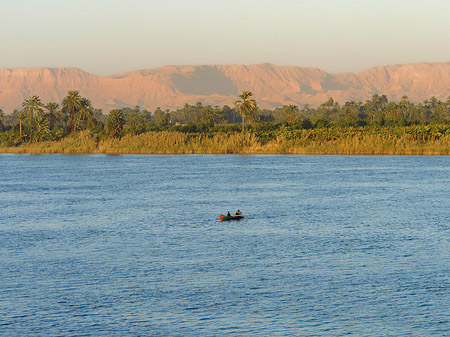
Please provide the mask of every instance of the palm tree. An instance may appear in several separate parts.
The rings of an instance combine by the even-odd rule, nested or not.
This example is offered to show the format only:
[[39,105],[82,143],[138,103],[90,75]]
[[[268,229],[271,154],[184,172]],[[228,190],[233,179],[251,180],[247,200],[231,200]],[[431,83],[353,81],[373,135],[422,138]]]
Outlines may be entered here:
[[38,113],[43,112],[43,104],[38,96],[34,95],[35,96],[30,96],[29,99],[25,99],[22,105],[24,108],[25,112],[28,112],[30,116],[30,138],[29,142],[31,143],[32,141],[33,115],[34,113]]
[[283,105],[281,109],[282,114],[282,118],[289,124],[290,124],[298,117],[300,112],[299,111],[298,106],[294,105],[287,105],[289,106]]
[[86,121],[88,122],[93,118],[94,114],[94,110],[93,108],[90,100],[86,98],[82,97],[81,100],[81,104],[80,108],[77,113],[76,118],[78,123],[77,124],[81,123],[82,121]]
[[3,129],[3,120],[5,116],[5,115],[2,109],[0,107],[0,131],[4,130]]
[[63,103],[63,107],[62,109],[69,114],[69,121],[71,132],[74,132],[75,125],[74,120],[75,116],[77,115],[83,104],[83,98],[80,96],[79,91],[68,91],[68,96],[64,98]]
[[242,132],[244,132],[245,128],[245,119],[256,107],[256,102],[254,98],[252,98],[253,94],[249,91],[243,91],[241,95],[238,96],[242,99],[235,101],[235,107],[240,113],[242,117]]
[[43,112],[39,112],[36,116],[35,122],[36,128],[36,137],[37,141],[46,140],[51,131],[50,132],[50,127],[48,119],[46,117]]
[[261,114],[262,116],[260,109],[257,107],[256,107],[247,115],[246,122],[248,124],[253,125],[258,121],[261,119]]
[[23,110],[23,109],[19,111],[15,109],[13,112],[13,114],[15,117],[19,122],[19,133],[20,141],[22,138],[22,129],[23,123],[26,118],[26,116]]
[[121,136],[124,124],[125,124],[125,118],[122,110],[120,109],[115,109],[111,110],[108,117],[106,121],[107,128],[111,137],[115,138],[119,138]]
[[207,124],[213,126],[215,121],[217,117],[214,109],[209,105],[202,109],[200,116],[200,121],[205,124]]
[[54,102],[49,102],[45,107],[46,110],[48,111],[47,116],[50,124],[49,125],[50,128],[54,128],[53,127],[57,120],[59,120],[60,117],[59,104]]

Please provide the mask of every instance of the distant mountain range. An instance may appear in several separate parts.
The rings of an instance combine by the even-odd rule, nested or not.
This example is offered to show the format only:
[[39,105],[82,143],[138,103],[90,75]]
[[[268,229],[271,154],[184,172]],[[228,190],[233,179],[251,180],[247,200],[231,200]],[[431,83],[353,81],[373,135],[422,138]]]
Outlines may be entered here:
[[232,106],[240,93],[244,90],[252,91],[260,107],[272,108],[286,104],[302,105],[306,103],[315,106],[324,102],[330,97],[341,103],[350,100],[364,101],[374,94],[386,94],[390,100],[399,100],[404,95],[417,102],[434,97],[445,101],[450,94],[450,62],[442,63],[421,63],[375,67],[358,73],[343,73],[331,74],[319,69],[287,66],[277,66],[272,64],[242,65],[167,66],[155,69],[141,70],[110,76],[97,76],[76,68],[0,68],[0,107],[7,113],[21,106],[23,100],[31,95],[38,95],[43,102],[54,101],[60,103],[69,90],[79,90],[81,95],[90,99],[95,107],[103,109],[104,113],[108,113],[110,109],[138,105],[142,108],[152,110],[158,107],[171,109],[181,107],[186,103],[194,104],[199,101],[205,104]]

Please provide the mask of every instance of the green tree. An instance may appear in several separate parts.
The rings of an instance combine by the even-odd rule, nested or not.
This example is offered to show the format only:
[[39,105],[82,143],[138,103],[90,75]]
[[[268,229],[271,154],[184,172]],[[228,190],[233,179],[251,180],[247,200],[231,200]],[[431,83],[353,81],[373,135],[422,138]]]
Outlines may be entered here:
[[79,91],[69,91],[67,96],[63,99],[62,106],[63,111],[67,114],[69,115],[69,127],[72,133],[75,129],[75,118],[78,114],[79,110],[82,109],[83,103],[83,98],[80,96]]
[[335,119],[338,115],[340,111],[340,107],[338,102],[335,102],[333,98],[331,96],[326,103],[321,104],[317,110],[320,115],[326,119],[331,120]]
[[31,143],[33,139],[32,130],[33,132],[33,115],[36,113],[42,113],[43,111],[43,104],[38,96],[34,95],[35,96],[31,96],[27,99],[25,99],[22,105],[24,108],[25,112],[29,113],[30,119],[30,137],[29,142]]
[[362,126],[366,125],[366,116],[361,102],[347,101],[342,108],[340,116],[338,122],[341,126]]
[[256,124],[261,118],[261,114],[262,115],[260,108],[259,110],[259,107],[255,107],[254,109],[250,111],[250,112],[247,116],[247,120],[252,126]]
[[304,118],[310,118],[312,115],[314,110],[308,105],[310,104],[305,104],[301,110],[300,113],[303,119]]
[[207,124],[211,126],[213,126],[215,121],[217,117],[216,112],[210,105],[206,105],[202,110],[199,117],[201,123]]
[[388,103],[388,99],[386,95],[382,95],[374,94],[371,99],[366,101],[364,105],[364,109],[370,121],[370,123],[375,124],[383,125],[385,117],[384,112]]
[[106,121],[107,128],[110,136],[114,138],[120,138],[122,134],[122,132],[125,122],[125,118],[121,109],[114,109],[112,110],[111,110],[108,117]]
[[414,104],[410,102],[409,98],[405,95],[403,95],[398,105],[398,118],[400,122],[401,125],[408,125],[414,117],[415,113],[415,106]]
[[0,107],[0,131],[3,130],[3,120],[5,115],[2,109]]
[[164,111],[159,107],[158,106],[154,112],[153,117],[154,124],[159,130],[166,128],[169,124],[169,117],[168,110]]
[[280,112],[280,116],[281,120],[282,120],[288,123],[288,124],[292,124],[297,117],[299,117],[299,113],[300,113],[298,106],[294,105],[283,105]]
[[201,132],[207,132],[213,127],[217,117],[215,110],[209,105],[208,105],[206,106],[205,106],[200,110],[198,118],[199,122],[198,123],[198,127]]
[[192,106],[192,114],[190,120],[192,122],[196,124],[202,123],[201,122],[201,117],[204,107],[203,103],[202,102],[198,102],[194,105],[196,106]]
[[252,112],[256,107],[256,102],[254,98],[251,96],[253,96],[252,92],[248,91],[243,91],[241,95],[238,96],[242,99],[235,101],[235,106],[236,110],[238,110],[242,117],[242,132],[244,132],[245,128],[245,118],[252,113]]
[[186,103],[181,110],[181,117],[183,121],[184,124],[190,122],[188,121],[192,121],[191,119],[193,114],[192,111],[192,106],[187,103]]
[[163,110],[159,107],[158,106],[154,112],[153,116],[153,120],[156,122],[157,122],[164,118],[165,116],[165,114]]
[[22,137],[22,134],[23,124],[26,118],[26,115],[23,109],[19,111],[15,110],[14,109],[13,114],[15,117],[19,122],[19,138],[21,141]]
[[80,107],[77,112],[75,117],[77,122],[76,125],[79,126],[84,125],[84,127],[93,119],[94,113],[94,109],[89,99],[82,97]]
[[48,140],[50,135],[50,127],[48,119],[46,117],[43,112],[39,112],[36,116],[35,122],[36,130],[36,137],[37,141],[46,140]]
[[52,128],[53,128],[56,122],[60,119],[60,115],[59,104],[55,102],[49,102],[45,107],[45,108],[47,111],[47,116],[49,123],[49,127]]
[[433,96],[429,101],[428,105],[429,111],[430,109],[431,114],[430,118],[432,122],[439,123],[441,123],[445,121],[447,113],[445,103],[444,103]]
[[146,123],[147,122],[146,115],[143,111],[141,113],[140,109],[137,109],[137,105],[135,109],[125,108],[121,109],[123,113],[125,119],[124,132],[132,134],[140,134],[146,131]]

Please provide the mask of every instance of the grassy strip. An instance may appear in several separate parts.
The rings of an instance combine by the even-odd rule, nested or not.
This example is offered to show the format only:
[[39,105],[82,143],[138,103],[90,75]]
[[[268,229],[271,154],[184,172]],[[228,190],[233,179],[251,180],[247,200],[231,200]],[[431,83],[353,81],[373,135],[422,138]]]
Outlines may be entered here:
[[230,134],[222,133],[212,135],[190,134],[178,132],[149,132],[138,135],[127,135],[119,139],[111,139],[99,140],[96,135],[88,131],[84,131],[70,136],[58,141],[53,141],[34,143],[25,143],[18,146],[7,147],[0,145],[0,153],[26,153],[43,154],[47,153],[72,154],[336,154],[359,155],[450,155],[450,135],[443,135],[437,138],[424,140],[405,133],[399,135],[379,133],[359,133],[343,134],[336,137],[313,137],[309,134],[291,139],[283,137],[265,141],[250,133],[243,134],[239,133]]

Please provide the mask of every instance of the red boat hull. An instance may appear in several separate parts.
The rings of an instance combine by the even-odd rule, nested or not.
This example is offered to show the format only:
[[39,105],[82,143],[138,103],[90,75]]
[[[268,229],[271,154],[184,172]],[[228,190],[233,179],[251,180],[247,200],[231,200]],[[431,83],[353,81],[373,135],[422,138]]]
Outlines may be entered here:
[[222,221],[235,220],[239,220],[243,218],[245,216],[241,215],[235,215],[229,216],[223,215],[219,215],[219,217]]

